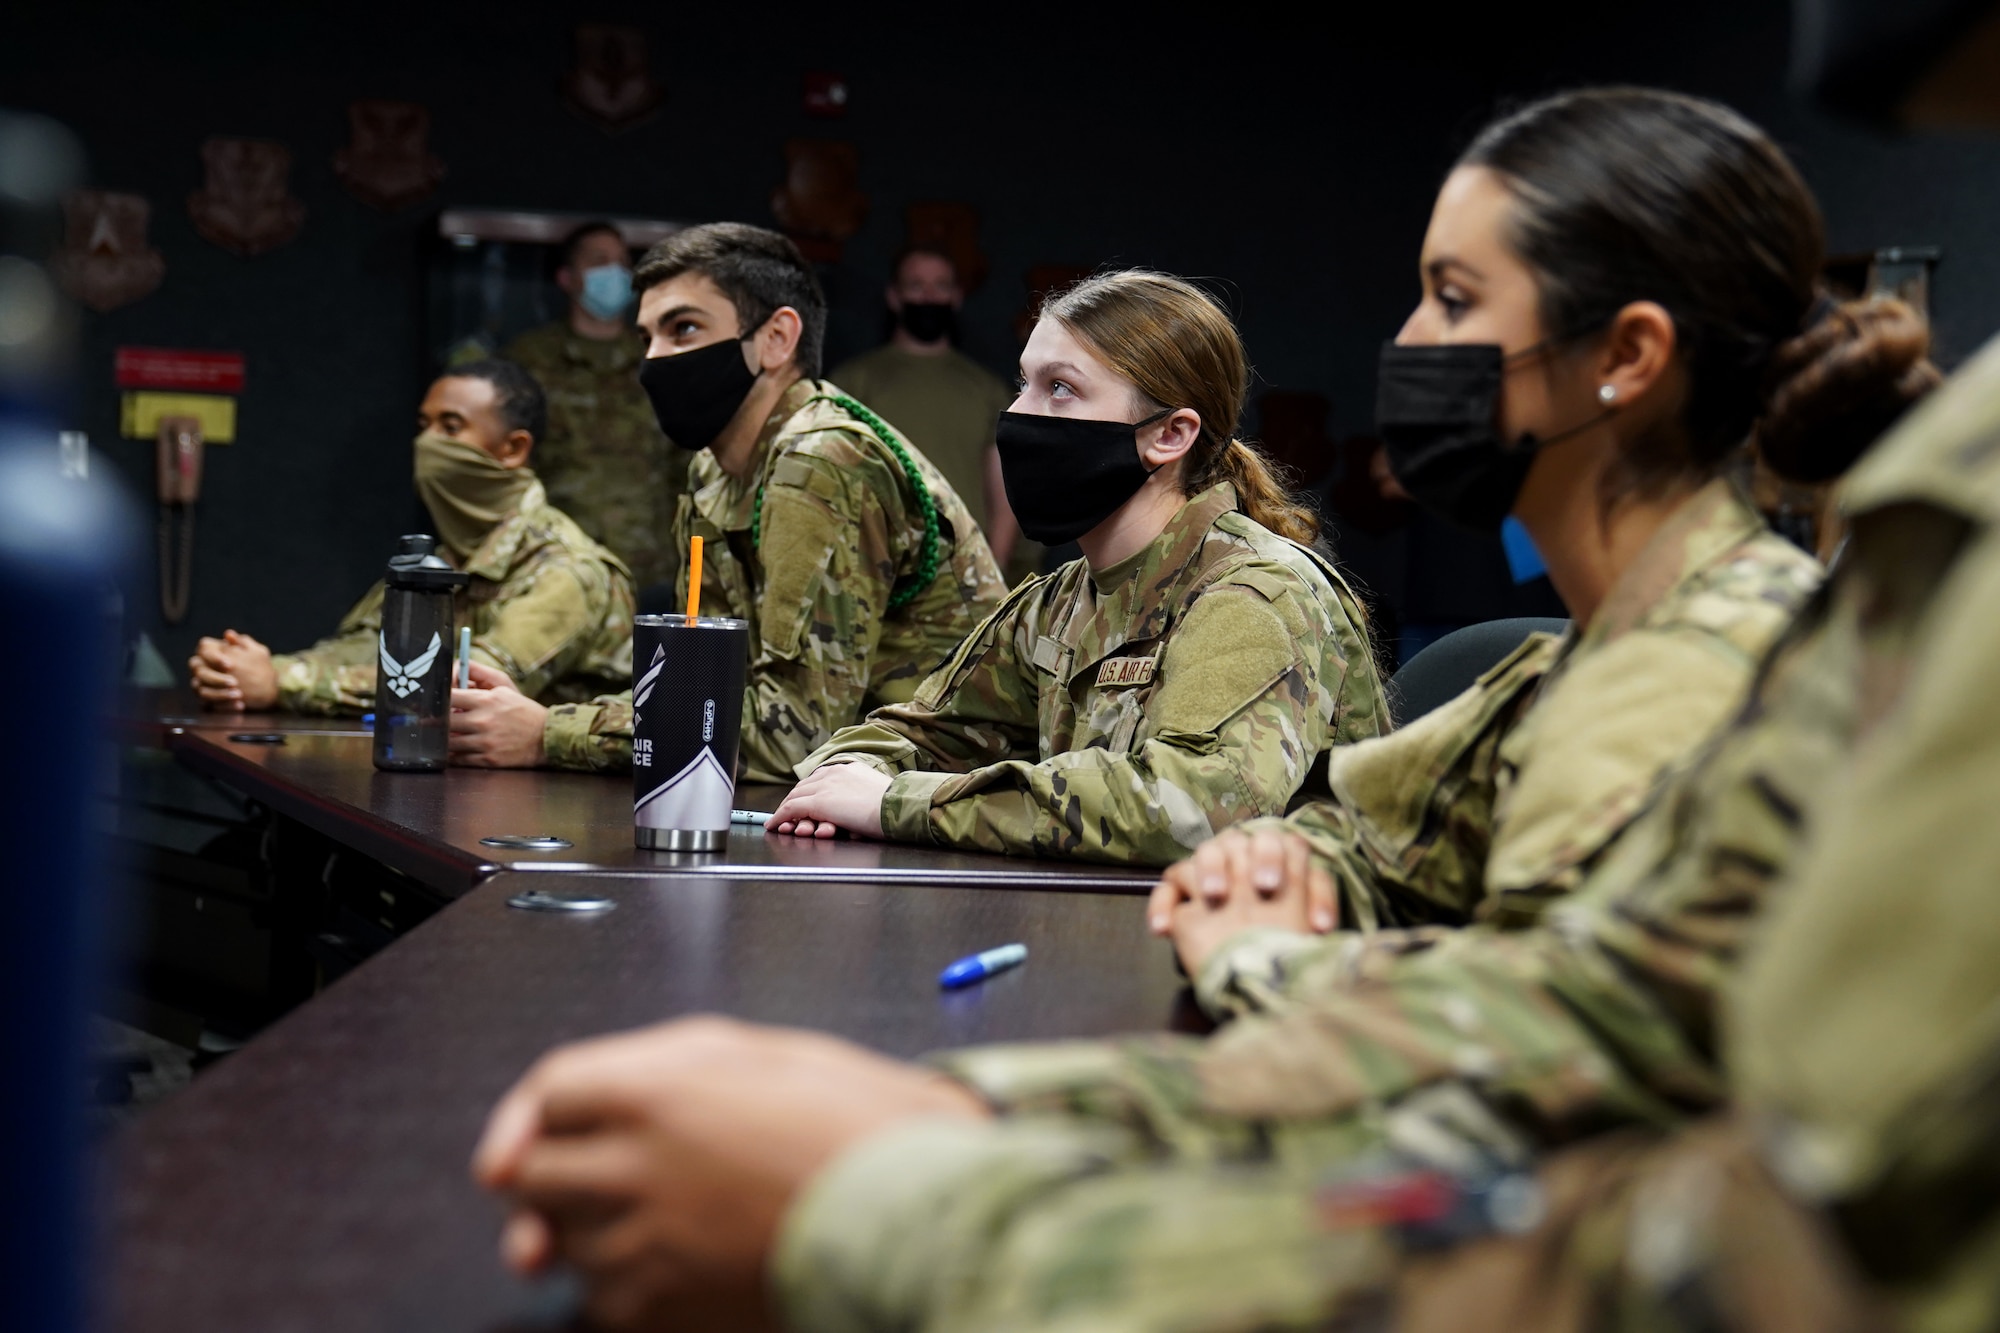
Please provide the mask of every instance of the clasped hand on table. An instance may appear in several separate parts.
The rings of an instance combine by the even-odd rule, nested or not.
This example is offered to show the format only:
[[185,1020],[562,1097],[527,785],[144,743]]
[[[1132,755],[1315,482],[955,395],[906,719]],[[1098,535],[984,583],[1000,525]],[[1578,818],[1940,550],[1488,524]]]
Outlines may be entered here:
[[277,682],[270,649],[250,635],[228,628],[221,638],[202,637],[188,663],[191,683],[205,708],[224,711],[255,712],[270,710],[277,703]]
[[1196,977],[1217,948],[1233,936],[1256,926],[1323,934],[1338,925],[1338,903],[1332,878],[1312,860],[1309,844],[1296,834],[1272,829],[1249,833],[1231,828],[1207,840],[1191,856],[1166,869],[1148,901],[1148,924],[1154,934],[1170,937],[1188,977]]

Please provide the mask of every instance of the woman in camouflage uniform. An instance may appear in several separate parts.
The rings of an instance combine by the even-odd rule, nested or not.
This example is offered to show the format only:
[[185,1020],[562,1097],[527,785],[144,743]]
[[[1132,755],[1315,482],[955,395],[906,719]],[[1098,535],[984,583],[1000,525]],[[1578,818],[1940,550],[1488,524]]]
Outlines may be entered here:
[[1096,276],[1049,300],[1023,353],[1021,394],[996,431],[1010,502],[1026,534],[1042,541],[1078,540],[1084,558],[1023,584],[927,679],[911,702],[881,708],[804,759],[801,784],[771,819],[774,832],[827,837],[838,831],[981,850],[1163,866],[1238,820],[1282,812],[1322,769],[1325,750],[1385,730],[1386,715],[1358,601],[1314,542],[1314,519],[1289,499],[1256,450],[1231,436],[1248,387],[1248,361],[1230,318],[1198,288],[1166,275],[1132,271]]
[[[1299,810],[1265,842],[1265,882],[1316,867],[1316,929],[1530,921],[1576,888],[1624,831],[1662,774],[1687,757],[1735,712],[1766,649],[1821,579],[1817,563],[1769,529],[1724,471],[1756,425],[1765,454],[1782,447],[1815,480],[1838,471],[1839,437],[1873,438],[1880,416],[1782,412],[1802,400],[1787,378],[1844,319],[1816,290],[1824,249],[1819,210],[1793,168],[1763,133],[1720,106],[1662,93],[1609,89],[1551,99],[1487,127],[1442,186],[1421,253],[1422,299],[1382,361],[1377,419],[1393,470],[1420,502],[1462,523],[1496,529],[1510,511],[1529,530],[1574,621],[1565,637],[1535,636],[1462,695],[1384,739],[1340,753],[1329,774],[1333,798]],[[1151,907],[1156,930],[1171,930],[1178,904],[1221,900],[1257,829],[1207,848],[1166,878]],[[1672,144],[1664,160],[1645,145]]]

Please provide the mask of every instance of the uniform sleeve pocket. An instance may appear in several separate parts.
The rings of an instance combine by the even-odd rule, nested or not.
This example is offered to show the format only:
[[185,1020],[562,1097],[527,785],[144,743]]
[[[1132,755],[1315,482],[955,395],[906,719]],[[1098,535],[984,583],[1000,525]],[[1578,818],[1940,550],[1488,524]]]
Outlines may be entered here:
[[811,629],[814,605],[836,554],[840,526],[830,506],[807,491],[773,484],[766,492],[760,526],[760,560],[765,578],[759,608],[761,637],[766,650],[782,660],[798,658]]
[[[1177,627],[1164,653],[1149,712],[1156,730],[1195,733],[1212,732],[1267,692],[1298,665],[1299,653],[1285,622],[1264,598],[1222,588],[1204,594]],[[1304,673],[1297,673],[1299,690],[1308,688]]]

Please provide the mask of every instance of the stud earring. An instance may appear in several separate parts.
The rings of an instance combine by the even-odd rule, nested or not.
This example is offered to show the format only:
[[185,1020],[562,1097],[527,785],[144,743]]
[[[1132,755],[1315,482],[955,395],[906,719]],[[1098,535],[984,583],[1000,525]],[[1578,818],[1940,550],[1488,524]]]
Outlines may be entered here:
[[1616,399],[1617,393],[1615,386],[1608,384],[1600,386],[1597,395],[1600,401],[1605,404],[1610,404]]

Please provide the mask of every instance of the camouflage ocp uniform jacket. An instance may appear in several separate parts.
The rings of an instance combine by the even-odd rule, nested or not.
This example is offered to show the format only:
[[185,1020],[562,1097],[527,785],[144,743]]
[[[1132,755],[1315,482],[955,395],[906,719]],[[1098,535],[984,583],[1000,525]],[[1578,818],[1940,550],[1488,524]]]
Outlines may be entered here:
[[799,766],[801,776],[827,761],[865,762],[894,777],[882,804],[884,832],[891,838],[999,852],[1164,866],[1223,827],[1287,808],[1330,747],[1380,733],[1387,719],[1359,605],[1332,566],[1239,513],[1234,488],[1224,481],[1189,499],[1152,544],[1113,567],[1093,573],[1083,559],[1023,584],[904,705],[885,707],[838,735]]
[[1462,695],[1385,738],[1333,755],[1328,779],[1333,799],[1304,806],[1288,822],[1312,844],[1339,887],[1343,926],[1363,928],[1431,923],[1461,924],[1478,913],[1521,923],[1573,888],[1635,814],[1661,773],[1696,750],[1738,707],[1757,662],[1821,578],[1816,562],[1771,531],[1728,481],[1716,479],[1688,500],[1661,527],[1607,595],[1583,633],[1534,637]]
[[[630,679],[633,596],[630,575],[623,563],[547,502],[541,483],[529,485],[516,512],[494,527],[462,567],[473,578],[456,600],[457,626],[471,626],[474,659],[505,672],[522,692],[548,705],[587,697]],[[343,618],[334,635],[300,652],[273,656],[281,708],[304,713],[366,712],[374,708],[383,587],[379,581]]]
[[[908,440],[903,445],[922,472],[939,518],[938,565],[930,584],[893,613],[887,609],[891,593],[916,576],[923,533],[920,510],[901,464],[871,428],[832,400],[840,391],[827,381],[801,381],[787,390],[763,427],[746,480],[729,476],[706,450],[696,457],[675,521],[675,542],[685,548],[693,535],[704,537],[702,614],[746,619],[752,645],[741,737],[742,776],[748,781],[791,782],[795,763],[874,705],[910,699],[919,682],[999,602],[1006,589],[980,528],[950,486]],[[546,760],[555,766],[603,771],[630,768],[632,712],[628,690],[552,711],[543,734]]]

